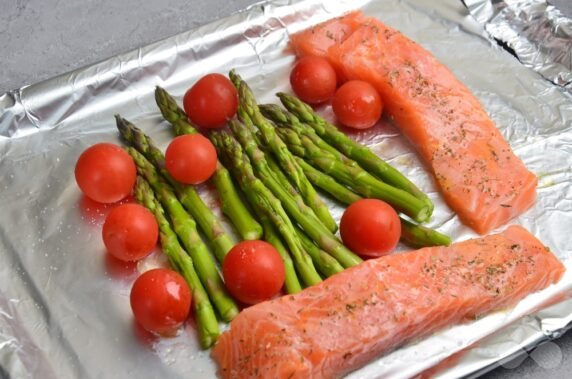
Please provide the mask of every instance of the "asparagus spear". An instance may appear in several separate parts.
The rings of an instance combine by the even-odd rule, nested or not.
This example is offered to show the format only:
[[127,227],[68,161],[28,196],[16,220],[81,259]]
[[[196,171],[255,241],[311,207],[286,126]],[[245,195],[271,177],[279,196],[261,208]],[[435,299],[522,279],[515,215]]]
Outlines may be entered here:
[[314,112],[311,107],[295,97],[284,93],[278,93],[277,95],[285,107],[302,121],[313,128],[318,135],[335,147],[344,154],[357,162],[372,174],[389,184],[407,192],[426,203],[429,208],[429,216],[431,215],[434,205],[426,195],[414,184],[397,170],[380,158],[368,148],[353,140],[340,131],[333,125],[329,123]]
[[331,195],[335,199],[346,205],[349,205],[358,200],[363,198],[335,180],[335,179],[328,175],[323,173],[304,161],[301,157],[296,157],[298,163],[303,169],[308,178],[316,187],[320,188]]
[[216,341],[219,334],[219,329],[217,319],[207,294],[195,270],[192,260],[187,254],[180,244],[178,239],[169,222],[165,216],[163,208],[156,198],[148,182],[139,175],[134,191],[136,199],[153,213],[159,225],[161,246],[164,253],[167,257],[171,267],[180,273],[185,279],[191,290],[193,299],[192,304],[193,311],[196,319],[199,339],[201,347],[204,349],[211,347]]
[[419,248],[422,247],[443,245],[447,246],[451,244],[451,239],[450,237],[435,230],[421,225],[417,225],[401,217],[400,216],[401,226],[401,241],[410,246]]
[[[205,234],[212,244],[215,256],[221,264],[229,250],[233,247],[234,242],[225,230],[218,219],[208,206],[207,207],[196,191],[194,186],[187,186],[175,181],[165,168],[165,157],[161,150],[154,145],[151,139],[135,126],[127,120],[116,115],[116,123],[121,135],[130,145],[134,147],[149,160],[170,184],[174,189],[181,203],[197,222],[200,228]],[[226,188],[226,184],[222,184],[221,189]]]
[[259,128],[263,140],[268,147],[274,154],[282,168],[287,172],[292,181],[299,190],[307,205],[314,210],[315,213],[325,226],[332,232],[337,231],[337,225],[325,204],[294,160],[292,155],[286,146],[276,134],[273,126],[260,112],[252,91],[234,70],[229,73],[231,80],[239,91],[239,108],[242,116],[248,115],[253,124]]
[[345,247],[318,219],[311,210],[300,198],[295,196],[296,192],[288,182],[289,181],[283,179],[280,181],[276,179],[276,173],[280,174],[279,170],[273,172],[269,167],[263,151],[253,142],[254,138],[248,128],[243,126],[238,120],[232,120],[229,125],[251,159],[252,163],[256,167],[259,178],[272,192],[282,203],[285,209],[302,228],[321,248],[332,256],[346,268],[359,264],[362,260],[356,255]]
[[303,249],[300,241],[297,237],[295,232],[294,227],[283,208],[280,202],[264,184],[255,176],[248,158],[244,153],[240,145],[232,136],[219,132],[213,132],[210,136],[212,141],[220,155],[226,154],[227,161],[232,168],[240,185],[250,202],[263,212],[268,217],[284,239],[293,257],[294,263],[299,274],[304,283],[308,286],[321,282],[321,278],[316,271],[311,259]]
[[304,249],[312,259],[317,269],[320,273],[326,277],[329,277],[344,270],[343,266],[334,258],[314,244],[306,234],[299,228],[295,226],[296,232],[301,242]]
[[381,199],[392,205],[398,210],[406,214],[411,217],[416,221],[421,222],[427,221],[430,216],[431,211],[428,205],[424,201],[420,200],[409,193],[391,186],[382,182],[359,167],[349,166],[340,161],[326,151],[320,149],[306,136],[295,133],[292,129],[281,128],[276,130],[292,150],[311,165],[330,175],[340,182],[350,187],[362,196]]
[[[259,239],[262,235],[262,227],[253,217],[248,209],[243,202],[234,184],[231,179],[227,169],[218,161],[215,173],[213,177],[214,183],[221,200],[221,205],[223,213],[229,218],[243,240],[250,240]],[[155,95],[156,102],[163,116],[172,125],[176,135],[195,134],[199,132],[191,125],[185,112],[177,104],[174,98],[167,93],[163,88],[156,86]]]
[[231,321],[238,313],[238,308],[227,292],[211,257],[196,228],[196,222],[185,210],[175,195],[172,188],[158,173],[154,166],[140,153],[136,149],[129,147],[126,149],[136,163],[138,173],[146,179],[154,190],[156,196],[169,215],[175,232],[190,255],[193,261],[200,279],[207,291],[215,307],[219,313],[223,321]]
[[289,294],[300,292],[302,288],[297,276],[293,262],[276,229],[269,218],[262,211],[257,214],[264,230],[264,240],[273,245],[280,255],[283,261],[285,270],[285,283],[284,283],[286,291]]
[[[340,152],[317,135],[313,129],[300,122],[296,116],[275,104],[266,104],[260,106],[261,112],[268,118],[274,121],[281,126],[286,126],[293,129],[298,133],[307,136],[317,147],[330,153],[346,165],[353,166],[358,166],[354,160],[350,159]],[[300,158],[296,157],[297,162],[313,185],[328,193],[343,204],[348,205],[362,198],[346,187],[342,185],[330,176],[321,172],[310,165]],[[449,245],[451,241],[449,237],[437,231],[408,221],[400,217],[402,229],[401,241],[413,247],[419,247],[441,245]]]

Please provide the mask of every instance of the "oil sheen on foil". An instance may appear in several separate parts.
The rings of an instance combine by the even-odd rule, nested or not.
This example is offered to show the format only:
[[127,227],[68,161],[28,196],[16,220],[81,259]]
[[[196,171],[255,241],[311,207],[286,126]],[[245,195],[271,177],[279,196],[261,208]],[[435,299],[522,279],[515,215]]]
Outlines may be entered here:
[[[164,149],[173,135],[153,102],[154,85],[162,85],[180,100],[185,90],[200,76],[213,71],[225,73],[233,67],[248,81],[261,102],[276,102],[275,91],[289,91],[288,73],[294,58],[286,49],[289,34],[357,7],[394,27],[428,49],[477,95],[517,154],[539,178],[538,198],[533,208],[513,222],[524,225],[554,251],[570,270],[557,285],[532,295],[513,308],[497,312],[473,322],[448,328],[426,339],[414,341],[351,374],[351,378],[412,377],[445,360],[440,377],[456,377],[473,374],[527,346],[557,335],[572,321],[572,303],[566,295],[572,287],[572,172],[572,99],[569,93],[539,76],[490,40],[481,26],[458,0],[314,1],[279,1],[257,5],[233,16],[45,82],[0,95],[0,208],[0,368],[13,377],[70,378],[158,378],[190,378],[214,377],[217,368],[207,352],[199,350],[191,321],[176,338],[158,339],[142,331],[133,321],[129,303],[129,292],[134,278],[145,269],[166,264],[158,251],[139,264],[121,265],[107,257],[101,238],[101,226],[108,208],[85,200],[75,184],[73,169],[77,158],[87,146],[104,141],[120,143],[112,115],[119,113],[141,127]],[[462,240],[476,235],[461,223],[445,204],[415,152],[388,119],[371,130],[358,137],[428,192],[437,209],[429,225]],[[199,189],[206,202],[216,208],[217,196],[206,186]],[[339,218],[343,209],[332,206],[333,213]],[[331,117],[330,109],[323,109],[325,116]]]

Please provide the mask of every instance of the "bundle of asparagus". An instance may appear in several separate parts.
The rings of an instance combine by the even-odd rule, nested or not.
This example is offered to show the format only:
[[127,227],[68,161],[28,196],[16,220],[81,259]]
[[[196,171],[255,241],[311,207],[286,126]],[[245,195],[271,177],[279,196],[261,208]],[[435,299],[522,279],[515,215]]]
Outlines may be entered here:
[[277,95],[285,107],[307,125],[313,129],[316,134],[329,143],[343,154],[357,162],[371,174],[382,180],[386,183],[396,188],[409,193],[418,199],[424,202],[428,208],[426,215],[427,220],[423,219],[417,220],[421,222],[427,221],[431,215],[434,206],[428,197],[414,184],[397,170],[388,164],[366,147],[353,140],[315,113],[311,107],[295,97],[284,93],[278,93]]
[[[231,129],[257,167],[257,174],[272,173],[273,179],[262,180],[280,199],[290,215],[304,229],[304,218],[298,219],[300,213],[307,215],[315,225],[319,223],[301,199],[293,185],[295,181],[285,175],[291,173],[284,167],[277,167],[274,157],[284,154],[284,149],[271,147],[275,144],[286,145],[288,153],[309,182],[343,204],[348,205],[364,197],[378,198],[386,201],[416,221],[422,222],[428,220],[434,207],[429,198],[408,179],[366,147],[349,138],[314,112],[311,107],[293,96],[282,93],[277,94],[289,111],[277,105],[257,105],[252,92],[247,85],[233,70],[229,75],[239,92],[239,116],[244,124],[229,122]],[[400,216],[402,228],[401,241],[413,247],[418,247],[450,244],[450,238],[435,230],[414,223]],[[345,268],[350,266],[356,262],[344,262],[347,253],[338,258],[329,248],[329,242],[324,244],[323,249],[335,257]],[[323,235],[306,231],[319,247]],[[266,138],[262,142],[257,134],[263,135],[265,129],[267,134],[272,133],[272,138]],[[284,201],[287,193],[295,202]],[[257,123],[251,119],[250,114],[256,114]],[[287,208],[293,204],[297,205],[299,209]],[[257,162],[266,158],[266,164]]]
[[[311,259],[303,248],[292,223],[278,199],[273,194],[254,173],[250,161],[237,141],[231,135],[221,132],[215,132],[211,134],[211,139],[219,154],[231,168],[236,178],[247,197],[260,213],[269,219],[278,231],[288,247],[295,267],[303,282],[307,285],[316,284],[322,280],[317,272]],[[286,275],[291,275],[296,273],[290,270]]]
[[[260,105],[260,111],[279,126],[278,133],[297,157],[298,162],[312,183],[343,204],[348,205],[363,197],[372,197],[387,201],[400,209],[399,204],[403,204],[407,209],[415,210],[409,202],[404,204],[404,200],[411,202],[411,197],[403,194],[404,190],[427,205],[426,211],[429,216],[433,209],[433,203],[414,184],[368,149],[351,139],[321,118],[307,105],[292,96],[280,92],[279,97],[292,109],[299,110],[307,119],[318,120],[313,124],[323,126],[318,129],[300,121],[297,116],[274,104]],[[432,229],[415,224],[401,216],[401,241],[413,247],[447,245],[451,243],[449,237]],[[324,140],[321,136],[338,145],[351,154],[352,158],[348,157]],[[385,183],[397,183],[398,188]],[[368,171],[361,166],[366,167],[375,168]],[[316,131],[320,129],[320,136]]]
[[[213,309],[213,304],[222,321],[231,321],[238,312],[238,307],[227,291],[215,264],[197,229],[197,224],[210,242],[217,260],[222,264],[225,256],[234,245],[234,241],[225,230],[218,218],[203,201],[193,186],[182,185],[173,179],[165,168],[165,158],[161,150],[155,146],[150,138],[126,119],[116,116],[116,123],[122,137],[131,147],[125,148],[136,164],[139,176],[135,191],[136,199],[155,215],[160,229],[160,238],[163,251],[167,256],[171,266],[185,278],[193,294],[193,309],[197,323],[199,338],[202,348],[208,348],[215,343],[219,333],[217,318]],[[247,209],[235,192],[233,201],[240,201],[240,206],[230,205],[233,210]],[[242,218],[248,221],[250,214],[248,210],[248,215]],[[253,218],[254,225],[253,231],[258,224]],[[239,217],[246,214],[238,212]]]
[[[213,179],[221,200],[223,213],[228,217],[242,239],[258,239],[262,237],[277,249],[285,265],[285,288],[288,293],[297,292],[362,261],[334,235],[337,226],[327,207],[316,191],[315,186],[343,204],[348,205],[364,197],[373,197],[385,200],[416,221],[426,221],[430,216],[434,205],[415,185],[364,146],[353,141],[315,114],[311,108],[294,97],[284,94],[278,94],[288,110],[275,105],[258,105],[250,87],[232,70],[229,75],[239,94],[238,118],[229,122],[230,131],[212,131],[209,136],[217,151],[219,162]],[[221,264],[234,243],[215,214],[205,204],[193,186],[178,183],[165,170],[165,156],[142,131],[123,118],[116,116],[117,126],[123,138],[131,147],[126,148],[136,163],[139,176],[135,192],[137,200],[153,212],[160,227],[162,247],[171,265],[185,277],[194,295],[194,309],[201,345],[206,348],[214,343],[219,333],[215,309],[222,321],[229,321],[238,313],[238,307],[228,294],[215,264],[198,232],[197,225],[212,247],[217,261]],[[164,89],[157,87],[154,95],[162,114],[177,135],[197,133],[184,112]],[[413,246],[445,245],[451,243],[448,237],[436,231],[416,224],[401,217],[402,231],[401,240]],[[242,190],[242,196],[234,184],[231,175]],[[253,210],[258,221],[251,214],[249,208]]]
[[302,195],[309,206],[324,225],[332,232],[337,231],[337,226],[326,205],[318,195],[313,187],[295,161],[292,155],[285,144],[275,132],[273,125],[261,114],[253,94],[247,84],[232,70],[229,75],[231,80],[236,87],[239,93],[239,114],[244,120],[252,123],[259,129],[262,139],[272,152],[277,159],[283,170],[289,174],[290,178]]
[[195,268],[192,260],[181,245],[178,238],[171,225],[160,202],[156,198],[153,190],[149,184],[143,177],[139,176],[134,190],[136,199],[153,213],[157,220],[160,232],[160,240],[164,254],[166,255],[171,266],[183,276],[191,289],[193,301],[192,304],[193,310],[197,323],[198,334],[201,347],[208,348],[214,344],[219,334],[219,329],[215,313],[204,287],[200,280]]
[[[213,178],[216,188],[221,200],[222,210],[225,215],[229,218],[237,230],[243,240],[253,240],[261,238],[263,231],[261,226],[253,217],[248,209],[241,200],[226,168],[219,162],[215,171]],[[173,97],[160,87],[156,87],[155,94],[155,100],[164,118],[171,124],[176,135],[195,134],[199,132],[191,125],[185,112],[177,104]]]

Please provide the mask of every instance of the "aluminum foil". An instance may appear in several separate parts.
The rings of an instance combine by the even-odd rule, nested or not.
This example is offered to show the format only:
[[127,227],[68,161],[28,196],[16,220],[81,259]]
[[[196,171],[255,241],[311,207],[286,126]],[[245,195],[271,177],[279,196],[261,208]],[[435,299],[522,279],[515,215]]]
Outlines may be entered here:
[[542,0],[463,0],[471,13],[486,29],[491,36],[504,45],[515,54],[522,63],[538,72],[547,79],[570,90],[572,89],[572,5],[565,0],[554,0],[550,1]]
[[[196,79],[208,72],[225,72],[234,67],[248,81],[261,102],[276,102],[275,91],[289,91],[287,76],[294,58],[286,49],[289,34],[356,8],[397,28],[435,54],[477,95],[515,151],[539,178],[538,200],[533,208],[514,221],[527,227],[557,254],[570,270],[559,283],[526,298],[513,308],[500,311],[471,323],[454,326],[421,340],[414,341],[351,374],[350,378],[413,377],[444,361],[437,375],[446,378],[473,374],[527,346],[558,335],[572,320],[572,301],[566,296],[572,288],[572,170],[572,95],[538,76],[493,42],[458,0],[401,0],[374,1],[350,0],[332,2],[312,1],[277,1],[256,5],[236,15],[36,85],[25,87],[0,96],[0,209],[0,372],[19,378],[98,378],[214,377],[217,368],[207,352],[199,350],[191,321],[176,338],[158,339],[141,330],[133,321],[129,303],[129,291],[134,278],[142,271],[165,264],[159,251],[137,264],[120,264],[107,255],[101,240],[101,225],[109,208],[83,198],[74,181],[73,168],[82,150],[95,143],[105,141],[120,143],[112,115],[118,112],[144,129],[164,149],[172,136],[155,105],[152,94],[155,85],[162,85],[179,98]],[[430,225],[461,240],[475,236],[448,208],[410,145],[387,119],[371,130],[355,135],[420,185],[436,203],[436,211]],[[199,190],[209,204],[216,204],[216,196],[207,186]],[[339,218],[342,210],[332,205],[332,209]],[[331,118],[328,106],[321,111]]]

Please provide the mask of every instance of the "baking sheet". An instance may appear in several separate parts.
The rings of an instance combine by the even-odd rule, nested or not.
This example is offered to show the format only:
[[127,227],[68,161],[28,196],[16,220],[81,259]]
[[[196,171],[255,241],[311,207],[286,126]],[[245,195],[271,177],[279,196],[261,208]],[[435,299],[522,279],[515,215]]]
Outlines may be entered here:
[[[525,164],[539,176],[538,200],[533,208],[513,222],[524,225],[547,245],[571,268],[572,190],[572,98],[561,88],[551,84],[493,43],[458,0],[316,1],[303,1],[278,1],[255,5],[244,12],[74,72],[0,96],[0,192],[0,366],[13,377],[66,378],[70,377],[145,378],[213,377],[216,369],[207,352],[200,351],[190,322],[175,339],[157,339],[135,326],[129,305],[129,290],[137,274],[147,269],[164,263],[158,251],[140,264],[121,264],[109,258],[100,239],[101,225],[110,207],[97,205],[83,198],[74,182],[73,169],[76,159],[86,147],[101,141],[120,142],[112,114],[118,113],[138,124],[164,149],[173,136],[154,105],[153,86],[161,84],[180,99],[186,88],[206,72],[225,72],[234,67],[248,81],[261,102],[276,102],[274,92],[288,90],[287,75],[294,58],[284,50],[289,34],[357,7],[400,30],[435,54],[476,94]],[[572,273],[571,269],[558,284],[531,296],[509,310],[497,312],[472,323],[449,328],[423,340],[415,341],[351,374],[351,378],[412,377],[458,352],[463,351],[441,377],[456,377],[477,372],[512,351],[558,333],[571,322],[572,304],[569,300],[525,318],[555,296],[561,300],[572,287]],[[358,136],[422,187],[436,203],[436,212],[430,224],[460,240],[476,235],[448,209],[410,145],[386,119],[373,129]],[[215,195],[204,187],[200,190],[207,203],[215,204]],[[325,108],[324,114],[331,118],[331,111]]]

